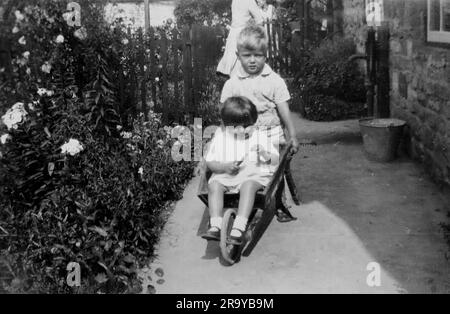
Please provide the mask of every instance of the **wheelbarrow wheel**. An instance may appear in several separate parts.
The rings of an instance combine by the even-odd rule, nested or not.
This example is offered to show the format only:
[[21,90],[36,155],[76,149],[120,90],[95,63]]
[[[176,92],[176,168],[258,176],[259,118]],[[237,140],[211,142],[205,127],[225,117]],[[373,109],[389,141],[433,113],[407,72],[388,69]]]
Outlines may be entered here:
[[233,245],[227,243],[227,240],[232,228],[234,221],[236,217],[237,213],[236,209],[232,208],[228,208],[225,212],[223,218],[221,231],[220,238],[220,246],[223,259],[229,264],[232,265],[238,260],[239,256],[240,246]]

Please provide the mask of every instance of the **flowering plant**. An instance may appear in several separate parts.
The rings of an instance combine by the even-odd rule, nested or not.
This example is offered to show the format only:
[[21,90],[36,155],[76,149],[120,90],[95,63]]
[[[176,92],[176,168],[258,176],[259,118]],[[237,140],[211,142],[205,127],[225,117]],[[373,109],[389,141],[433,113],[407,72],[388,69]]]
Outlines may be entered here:
[[63,145],[61,146],[61,150],[62,154],[68,154],[72,156],[74,156],[81,152],[84,149],[82,145],[78,140],[74,139],[71,139]]
[[[122,55],[126,52],[134,59],[131,45],[123,46],[122,38],[132,39],[119,30],[112,29],[102,22],[101,6],[94,8],[97,1],[79,2],[89,7],[82,27],[67,25],[64,15],[66,2],[37,0],[9,16],[11,23],[0,33],[7,34],[13,43],[10,69],[0,69],[1,83],[0,98],[2,121],[0,128],[0,224],[0,261],[7,264],[8,273],[0,279],[0,286],[11,292],[89,292],[135,292],[141,287],[135,270],[153,255],[153,250],[163,223],[162,214],[168,203],[177,199],[182,193],[185,182],[193,175],[193,163],[176,163],[171,158],[170,127],[164,126],[159,115],[151,112],[147,120],[142,115],[135,121],[128,119],[129,108],[120,108],[114,84]],[[68,263],[76,261],[81,265],[82,286],[79,291],[68,287],[66,281]],[[123,69],[130,72],[137,63],[130,62],[131,66]]]
[[28,113],[27,112],[24,107],[24,104],[19,102],[12,106],[2,117],[2,122],[7,126],[8,130],[13,129],[17,129],[19,124],[24,121]]

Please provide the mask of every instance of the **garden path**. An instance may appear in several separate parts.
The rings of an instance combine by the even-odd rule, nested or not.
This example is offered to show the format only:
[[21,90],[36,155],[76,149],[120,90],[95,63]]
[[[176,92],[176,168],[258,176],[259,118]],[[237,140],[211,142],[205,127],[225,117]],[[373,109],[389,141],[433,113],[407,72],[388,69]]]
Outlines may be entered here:
[[[314,139],[319,145],[302,149],[292,162],[293,174],[304,202],[301,206],[293,206],[292,213],[300,219],[291,223],[283,224],[273,221],[251,255],[243,258],[238,264],[230,267],[222,266],[219,261],[220,250],[217,243],[208,243],[198,236],[205,224],[200,223],[206,208],[196,196],[199,177],[195,177],[187,187],[183,199],[179,201],[163,232],[157,252],[158,256],[145,277],[145,287],[152,284],[158,293],[380,293],[450,293],[450,272],[449,251],[440,226],[447,218],[450,203],[444,194],[428,179],[421,166],[404,157],[388,164],[371,162],[365,158],[359,134],[358,122],[354,120],[328,123],[309,122],[296,118],[300,138]],[[381,264],[381,287],[369,287],[366,282],[369,272],[366,268],[371,261]]]

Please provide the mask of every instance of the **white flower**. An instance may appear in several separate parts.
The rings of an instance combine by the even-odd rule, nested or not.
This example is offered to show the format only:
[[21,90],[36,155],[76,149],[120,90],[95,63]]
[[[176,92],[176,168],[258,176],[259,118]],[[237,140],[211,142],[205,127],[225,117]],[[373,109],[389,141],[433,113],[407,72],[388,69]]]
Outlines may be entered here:
[[73,19],[75,16],[75,11],[69,11],[71,12],[67,12],[63,13],[63,18],[66,22],[67,23],[69,21],[73,21]]
[[82,40],[83,40],[87,38],[87,32],[85,28],[83,27],[80,28],[74,32],[74,36],[79,39]]
[[13,107],[8,110],[2,117],[2,119],[3,123],[7,126],[8,130],[12,129],[16,129],[18,128],[18,124],[24,121],[27,114],[27,113],[24,108],[24,104],[22,103],[16,103]]
[[29,75],[31,74],[31,69],[29,68],[26,69],[26,74]]
[[47,90],[44,88],[39,88],[37,92],[39,96],[44,96],[42,95],[46,94]]
[[16,59],[16,63],[20,65],[21,66],[23,66],[27,64],[28,60],[24,58],[19,58],[21,59]]
[[143,167],[140,167],[138,171],[138,173],[142,176],[144,174],[144,170]]
[[3,134],[0,138],[1,145],[2,143],[3,145],[6,144],[7,140],[8,140],[12,137],[8,134]]
[[63,43],[65,39],[63,35],[58,35],[55,41],[57,43]]
[[159,140],[158,139],[157,144],[159,148],[163,148],[164,146],[164,141],[163,140]]
[[164,126],[163,129],[167,132],[165,133],[170,134],[172,130],[173,129],[169,126]]
[[51,72],[52,67],[50,63],[49,62],[45,62],[41,67],[42,72],[49,73]]
[[24,58],[28,59],[30,55],[30,53],[31,52],[27,51],[22,54]]
[[28,106],[28,107],[30,111],[34,111],[35,109],[35,105],[39,104],[38,103],[37,101],[33,101],[33,103],[29,103]]
[[20,37],[18,41],[20,43],[18,44],[25,45],[26,45],[26,40],[24,36],[23,36],[21,37]]
[[17,21],[21,21],[26,17],[18,10],[15,11],[15,16]]
[[24,110],[24,104],[22,102],[18,102],[14,104],[11,109],[14,110],[21,111],[19,110]]
[[116,126],[117,130],[117,131],[121,131],[123,127],[119,125]]
[[48,95],[46,96],[50,97],[54,95],[54,93],[52,90],[48,90],[44,88],[39,88],[37,92],[39,96],[41,96]]
[[160,81],[159,77],[155,77],[155,81],[158,82]]
[[78,140],[74,139],[71,139],[63,145],[61,147],[62,154],[68,154],[72,156],[74,156],[84,150],[83,146],[82,145]]
[[122,40],[122,44],[125,45],[127,45],[129,42],[129,40],[125,38]]
[[132,133],[130,132],[122,132],[121,135],[124,139],[130,139],[132,137]]
[[20,31],[18,27],[16,26],[12,29],[12,33],[15,34],[19,32]]

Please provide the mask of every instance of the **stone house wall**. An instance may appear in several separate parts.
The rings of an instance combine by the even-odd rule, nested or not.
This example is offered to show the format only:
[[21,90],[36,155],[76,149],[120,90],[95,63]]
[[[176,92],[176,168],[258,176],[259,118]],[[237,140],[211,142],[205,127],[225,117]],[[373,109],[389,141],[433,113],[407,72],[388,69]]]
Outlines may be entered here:
[[[450,45],[429,43],[426,39],[427,0],[384,0],[385,21],[388,23],[390,31],[390,106],[392,117],[403,119],[408,123],[406,142],[407,150],[413,158],[417,159],[424,163],[427,169],[436,180],[443,183],[450,184]],[[364,0],[344,0],[344,35],[353,37],[360,51],[364,51],[364,44],[366,33],[364,5]]]

